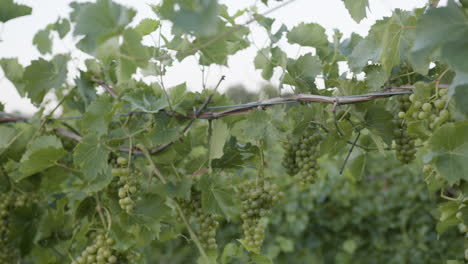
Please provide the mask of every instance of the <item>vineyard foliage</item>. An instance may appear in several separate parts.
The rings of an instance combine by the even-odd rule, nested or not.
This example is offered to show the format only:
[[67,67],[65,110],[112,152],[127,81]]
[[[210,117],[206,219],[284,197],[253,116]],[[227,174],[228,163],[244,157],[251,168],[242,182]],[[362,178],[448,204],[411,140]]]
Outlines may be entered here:
[[[0,103],[0,263],[176,263],[223,264],[246,263],[435,263],[462,264],[468,259],[468,185],[468,2],[449,0],[445,6],[433,1],[410,12],[398,9],[375,23],[365,37],[354,33],[346,37],[337,29],[330,36],[318,23],[303,23],[289,27],[263,13],[255,6],[233,12],[215,0],[193,1],[167,0],[148,6],[157,17],[135,21],[136,10],[109,0],[98,0],[90,2],[71,2],[69,15],[52,22],[36,33],[32,43],[42,55],[25,66],[15,58],[0,58],[0,66],[6,79],[13,84],[21,97],[28,98],[39,110],[30,118],[5,112]],[[251,24],[258,24],[270,38],[252,60],[258,74],[280,86],[264,89],[259,97],[239,89],[218,93],[224,77],[219,76],[217,87],[205,87],[199,92],[190,91],[183,79],[174,87],[164,87],[163,77],[173,65],[189,58],[197,60],[201,67],[226,66],[231,55],[252,46]],[[0,0],[0,23],[7,28],[11,19],[20,20],[33,10],[12,0]],[[344,0],[343,4],[357,23],[367,16],[369,0]],[[54,46],[66,37],[73,38],[76,47],[86,59],[78,63],[71,53],[54,54]],[[258,5],[279,13],[288,2],[262,0]],[[305,50],[293,58],[284,51],[285,44]],[[232,105],[251,100],[258,101],[273,96],[284,97],[247,105]],[[318,95],[307,102],[283,98]],[[298,1],[295,8],[309,8],[312,4]],[[149,46],[143,39],[159,39]],[[155,75],[152,83],[141,78]],[[171,27],[170,31],[161,30],[163,24]]]

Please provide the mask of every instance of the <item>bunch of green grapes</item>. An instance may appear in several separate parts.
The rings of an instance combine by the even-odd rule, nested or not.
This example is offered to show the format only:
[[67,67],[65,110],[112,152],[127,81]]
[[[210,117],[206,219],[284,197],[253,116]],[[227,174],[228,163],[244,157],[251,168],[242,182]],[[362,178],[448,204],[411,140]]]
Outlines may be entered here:
[[396,152],[396,156],[399,161],[404,164],[407,164],[414,160],[416,152],[415,143],[416,136],[407,133],[407,128],[406,123],[398,120],[393,120],[393,121],[397,128],[393,131],[393,135],[395,139],[396,147],[395,146]]
[[398,97],[399,114],[398,114],[400,118],[405,118],[406,114],[407,110],[408,111],[412,104],[410,97],[413,95],[405,94]]
[[429,120],[429,128],[432,130],[442,125],[450,120],[450,114],[449,110],[445,108],[447,104],[448,97],[447,96],[447,89],[440,89],[437,94],[434,94],[432,100],[424,103],[418,100],[414,100],[414,96],[409,98],[413,101],[413,106],[416,111],[414,111],[412,116],[414,119],[425,120]]
[[9,219],[11,211],[16,208],[20,208],[28,205],[35,200],[34,195],[30,195],[23,193],[19,193],[10,191],[8,192],[0,193],[0,264],[9,263],[15,263],[18,258],[19,254],[18,249],[9,245],[10,239],[10,232]]
[[[409,119],[416,120],[427,121],[427,127],[431,130],[433,130],[445,123],[450,121],[450,113],[448,109],[446,109],[448,97],[447,95],[448,91],[447,89],[439,89],[437,92],[435,88],[431,90],[432,94],[427,101],[423,100],[416,100],[414,94],[407,97],[409,102],[411,102],[411,110],[409,111],[409,107],[402,108],[400,107],[399,117]],[[406,100],[404,103],[405,107],[408,103]],[[400,99],[407,96],[403,96],[398,99],[403,100],[407,99]]]
[[295,162],[299,169],[296,176],[295,176],[297,180],[301,185],[314,184],[318,176],[318,172],[320,168],[317,161],[319,157],[320,153],[320,141],[322,140],[322,136],[318,130],[319,129],[306,129],[304,133],[300,139],[295,152]]
[[259,252],[263,243],[264,237],[264,233],[266,226],[266,222],[261,219],[267,217],[271,214],[271,209],[283,198],[284,193],[280,192],[277,185],[261,181],[257,184],[256,181],[250,180],[241,185],[239,189],[239,194],[241,202],[241,218],[243,222],[244,240],[245,245],[255,252]]
[[298,144],[293,142],[289,139],[287,139],[289,140],[283,143],[283,148],[285,152],[283,158],[282,163],[283,167],[285,167],[287,171],[288,175],[292,176],[297,174],[299,172],[300,168],[297,166],[296,161],[296,152],[298,149]]
[[138,192],[137,185],[137,179],[136,175],[130,175],[129,168],[126,168],[127,163],[127,159],[122,157],[117,158],[117,167],[112,169],[112,175],[118,177],[119,177],[118,182],[118,190],[119,204],[122,209],[126,211],[126,213],[131,214],[133,211],[135,206],[135,202],[132,198],[132,195],[134,195]]
[[71,264],[112,264],[118,262],[118,258],[115,250],[112,249],[112,247],[115,243],[114,239],[111,238],[107,235],[101,234],[96,235],[92,244],[88,246],[82,251],[80,255],[73,260]]
[[206,249],[217,249],[216,235],[216,231],[219,226],[219,222],[221,219],[221,217],[217,215],[207,213],[202,210],[201,197],[201,193],[194,188],[192,188],[190,200],[179,199],[179,203],[185,216],[189,217],[192,216],[193,218],[193,222],[196,227],[196,234],[200,241],[202,247]]

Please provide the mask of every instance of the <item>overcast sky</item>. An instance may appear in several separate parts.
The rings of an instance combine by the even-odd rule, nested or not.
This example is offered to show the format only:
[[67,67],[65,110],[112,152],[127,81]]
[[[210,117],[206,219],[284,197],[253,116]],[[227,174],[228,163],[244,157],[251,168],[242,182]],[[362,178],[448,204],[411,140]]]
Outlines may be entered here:
[[[329,36],[333,35],[333,29],[339,29],[347,38],[353,31],[365,37],[371,25],[377,20],[385,16],[389,16],[392,9],[399,8],[408,10],[426,5],[427,0],[370,0],[370,14],[359,25],[353,21],[344,7],[341,0],[296,0],[296,1],[268,15],[277,19],[278,23],[273,25],[278,27],[282,23],[286,24],[289,29],[302,22],[315,22],[325,27]],[[33,35],[48,24],[56,21],[58,17],[66,17],[70,11],[69,4],[74,1],[64,0],[16,0],[17,3],[25,4],[33,8],[32,15],[11,20],[0,26],[0,58],[9,57],[18,57],[20,62],[24,65],[28,65],[30,61],[39,58],[40,54],[32,44]],[[238,53],[230,58],[228,67],[212,66],[204,71],[210,73],[207,77],[209,87],[214,85],[219,79],[221,75],[226,75],[226,80],[223,84],[224,89],[232,85],[241,84],[253,91],[266,82],[261,78],[260,71],[256,71],[253,65],[253,60],[258,49],[266,45],[267,36],[259,26],[253,23],[250,27],[252,31],[252,40],[255,45]],[[201,89],[202,76],[200,67],[193,58],[188,58],[169,69],[167,74],[164,78],[165,85],[169,87],[185,82],[191,90]],[[28,99],[21,99],[12,84],[3,75],[0,69],[0,100],[5,106],[7,112],[19,111],[30,114],[36,111],[35,107],[31,105]],[[139,12],[135,18],[135,23],[144,18],[156,18],[148,4],[156,4],[160,1],[142,0],[113,0],[119,3],[135,9]],[[75,65],[79,66],[79,62],[85,57],[82,53],[73,49],[73,41],[71,37],[67,39],[54,41],[53,53],[66,52],[71,52],[76,61]],[[220,0],[229,7],[231,12],[235,10],[248,7],[258,1],[246,0]],[[294,57],[299,53],[309,51],[296,45],[288,45],[284,39],[279,45],[287,52],[290,57]],[[275,84],[278,74],[277,72],[271,81]],[[264,5],[259,3],[261,10],[268,10]],[[271,1],[270,7],[277,5],[276,1]],[[72,70],[69,77],[70,80],[76,72]],[[163,24],[168,30],[169,24]]]

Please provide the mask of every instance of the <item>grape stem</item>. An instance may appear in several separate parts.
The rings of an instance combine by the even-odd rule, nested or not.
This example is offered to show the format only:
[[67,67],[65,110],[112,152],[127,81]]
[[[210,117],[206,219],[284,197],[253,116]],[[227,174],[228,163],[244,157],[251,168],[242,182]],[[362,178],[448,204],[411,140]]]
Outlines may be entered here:
[[98,194],[95,195],[96,204],[97,204],[96,208],[100,218],[103,225],[103,227],[107,227],[109,225],[107,225],[104,217],[102,213],[102,208],[99,198]]

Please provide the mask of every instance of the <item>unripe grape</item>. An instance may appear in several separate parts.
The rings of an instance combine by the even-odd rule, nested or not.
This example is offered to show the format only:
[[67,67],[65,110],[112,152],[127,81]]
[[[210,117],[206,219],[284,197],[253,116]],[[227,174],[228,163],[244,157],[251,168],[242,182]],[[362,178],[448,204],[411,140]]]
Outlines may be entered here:
[[432,109],[432,105],[429,103],[424,103],[422,106],[422,110],[425,112],[430,112]]

